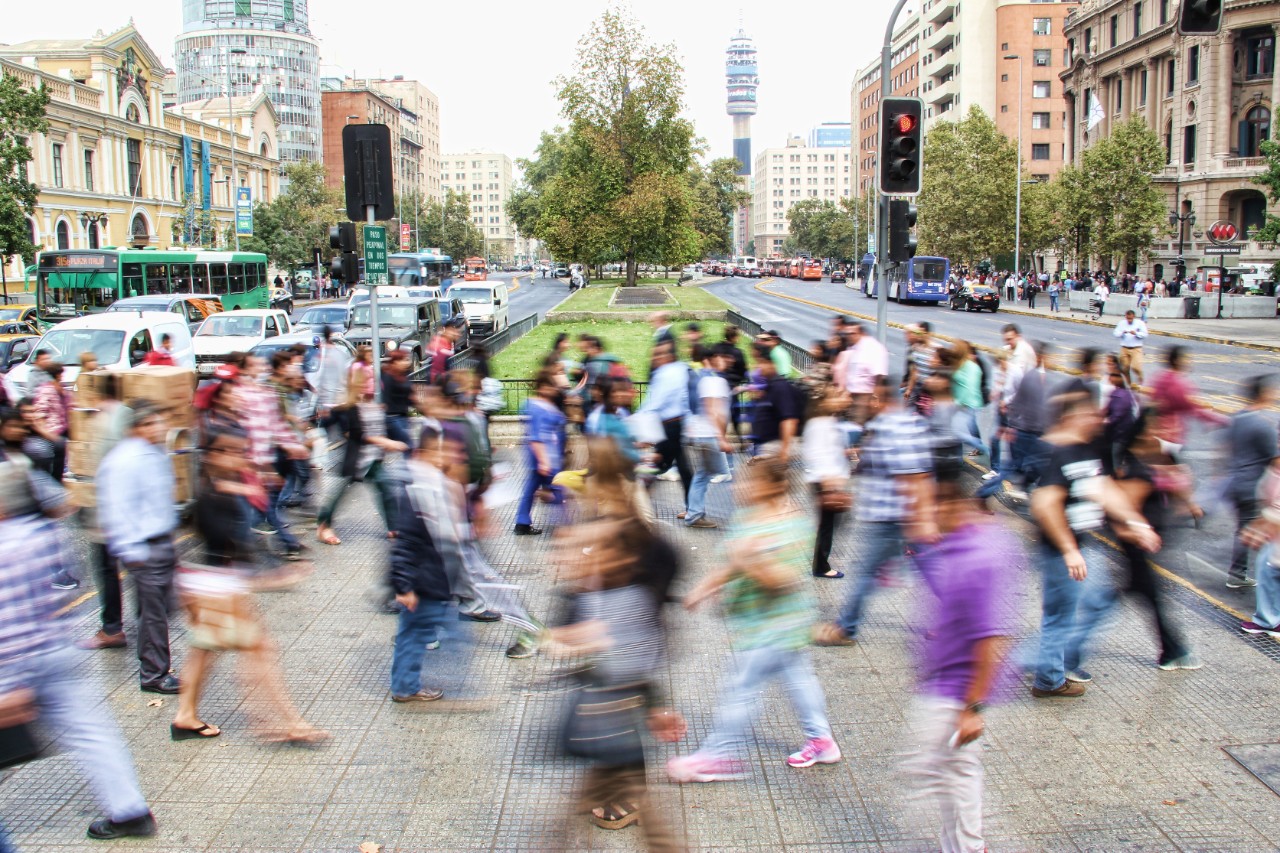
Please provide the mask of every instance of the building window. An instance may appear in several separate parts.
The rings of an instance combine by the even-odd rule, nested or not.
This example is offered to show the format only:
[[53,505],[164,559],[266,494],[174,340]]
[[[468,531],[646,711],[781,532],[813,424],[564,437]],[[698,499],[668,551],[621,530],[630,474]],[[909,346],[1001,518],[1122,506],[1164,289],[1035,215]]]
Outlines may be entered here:
[[1258,105],[1251,109],[1240,126],[1240,131],[1238,157],[1257,157],[1261,156],[1260,144],[1270,139],[1271,112],[1268,108]]
[[86,191],[94,192],[94,159],[92,150],[84,150],[83,155],[84,183]]
[[1275,43],[1273,35],[1260,35],[1246,39],[1246,62],[1245,73],[1247,79],[1272,76],[1274,68],[1274,51]]
[[1116,78],[1115,83],[1115,108],[1118,114],[1122,108],[1123,104],[1123,78]]
[[1182,162],[1185,164],[1193,164],[1196,160],[1196,144],[1197,140],[1196,125],[1189,125],[1184,128],[1183,153]]
[[1113,48],[1117,46],[1119,42],[1118,15],[1111,15],[1109,21],[1109,46]]
[[126,141],[127,151],[128,175],[128,192],[131,196],[138,197],[142,196],[141,179],[141,167],[142,163],[141,152],[141,140],[129,139]]
[[87,230],[88,246],[89,249],[96,249],[100,248],[100,240],[99,223],[90,223]]
[[1002,51],[1008,51],[1009,49],[1009,44],[1007,43],[1002,43],[1001,48]]
[[1051,35],[1051,18],[1033,18],[1033,35]]
[[1167,75],[1166,96],[1172,96],[1176,85],[1176,65],[1174,59],[1169,59],[1167,65]]
[[63,166],[62,157],[63,145],[55,143],[51,145],[52,179],[54,187],[60,188],[63,187]]
[[234,13],[236,17],[252,17],[252,5],[251,0],[235,0],[234,9]]
[[1035,49],[1033,52],[1033,65],[1041,67],[1047,67],[1051,65],[1051,59],[1052,51],[1049,49]]
[[1147,102],[1147,92],[1149,81],[1149,75],[1147,69],[1143,68],[1140,73],[1140,84],[1138,96],[1138,102],[1140,106],[1145,106]]
[[60,220],[56,227],[56,234],[57,248],[60,250],[65,250],[70,248],[69,232],[69,228],[65,220]]
[[1050,157],[1050,145],[1047,143],[1037,143],[1032,145],[1032,160],[1048,160]]
[[1172,155],[1172,139],[1173,135],[1172,126],[1172,122],[1168,122],[1165,127],[1164,140],[1163,138],[1166,156],[1166,164],[1172,164],[1173,160]]
[[1084,52],[1087,57],[1094,52],[1094,47],[1091,28],[1086,28],[1084,35]]
[[1189,86],[1198,82],[1200,58],[1200,49],[1198,45],[1193,45],[1187,50],[1186,73],[1186,85]]
[[1046,98],[1050,97],[1050,81],[1035,81],[1033,84],[1033,98]]
[[1007,113],[1008,111],[1008,105],[1002,105],[1001,108],[1001,113]]
[[1159,5],[1159,23],[1163,25],[1169,21],[1169,0],[1160,0]]
[[1141,33],[1142,2],[1136,2],[1133,7],[1132,14],[1132,37],[1137,38]]
[[1033,173],[1031,176],[1032,180],[1039,183],[1048,183],[1050,180],[1050,175],[1043,173]]
[[170,172],[170,179],[169,186],[171,199],[175,200],[179,199],[177,187],[178,187],[178,166],[172,166]]
[[1032,129],[1051,129],[1051,115],[1047,112],[1037,112],[1032,114]]

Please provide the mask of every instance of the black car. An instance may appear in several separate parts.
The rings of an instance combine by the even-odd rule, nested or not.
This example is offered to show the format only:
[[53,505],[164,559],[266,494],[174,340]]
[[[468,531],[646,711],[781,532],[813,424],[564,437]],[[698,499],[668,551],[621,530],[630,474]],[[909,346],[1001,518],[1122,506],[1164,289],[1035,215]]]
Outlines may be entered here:
[[[378,306],[379,334],[383,352],[377,355],[384,355],[398,348],[409,353],[413,371],[421,366],[429,343],[441,327],[439,303],[435,300],[395,298],[380,299]],[[343,337],[354,346],[368,345],[372,342],[371,313],[369,303],[362,303],[353,308],[351,327]]]
[[455,346],[455,351],[460,351],[470,346],[470,331],[462,301],[462,299],[442,297],[437,300],[439,309],[441,326],[456,318],[461,318],[461,335]]
[[958,310],[962,308],[966,311],[979,310],[989,310],[993,313],[998,311],[1000,303],[999,295],[995,288],[983,285],[964,285],[951,296],[949,303],[951,310]]
[[845,283],[847,279],[846,273],[844,268],[840,266],[835,266],[830,273],[830,281],[833,283]]

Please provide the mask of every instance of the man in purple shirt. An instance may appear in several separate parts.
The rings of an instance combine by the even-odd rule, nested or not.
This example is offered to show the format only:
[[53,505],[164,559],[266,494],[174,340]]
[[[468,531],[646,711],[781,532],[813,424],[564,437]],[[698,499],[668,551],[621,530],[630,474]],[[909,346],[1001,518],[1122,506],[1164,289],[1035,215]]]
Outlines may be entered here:
[[917,554],[917,564],[932,594],[932,610],[923,623],[928,626],[921,649],[919,693],[913,705],[912,722],[917,750],[907,761],[907,770],[917,779],[921,791],[935,800],[941,811],[941,850],[957,853],[985,850],[982,828],[982,748],[977,742],[984,732],[984,711],[1009,645],[1011,609],[1008,604],[1014,567],[1025,562],[1016,539],[979,513],[975,501],[962,492],[957,466],[938,466],[937,518],[942,537],[938,544]]

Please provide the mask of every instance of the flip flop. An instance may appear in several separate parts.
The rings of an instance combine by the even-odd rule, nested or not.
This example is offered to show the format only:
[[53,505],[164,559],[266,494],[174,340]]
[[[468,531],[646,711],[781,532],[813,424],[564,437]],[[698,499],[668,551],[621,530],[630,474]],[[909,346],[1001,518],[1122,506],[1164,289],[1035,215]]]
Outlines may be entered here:
[[190,739],[207,739],[216,737],[220,735],[221,731],[208,724],[203,724],[197,728],[181,727],[171,723],[171,740],[178,741]]
[[592,822],[601,828],[611,830],[620,830],[640,821],[640,815],[639,806],[634,803],[621,803],[615,802],[593,809],[591,813]]

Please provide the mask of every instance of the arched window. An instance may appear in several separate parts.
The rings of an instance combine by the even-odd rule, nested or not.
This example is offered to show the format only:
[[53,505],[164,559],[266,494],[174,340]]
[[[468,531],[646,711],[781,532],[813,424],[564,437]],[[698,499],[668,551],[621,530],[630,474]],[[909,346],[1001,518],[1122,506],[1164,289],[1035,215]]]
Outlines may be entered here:
[[1271,111],[1262,105],[1258,105],[1249,110],[1245,118],[1239,125],[1239,141],[1238,156],[1243,157],[1262,157],[1260,148],[1261,143],[1270,139]]
[[141,213],[137,213],[132,221],[130,231],[133,243],[145,243],[149,242],[149,228],[145,218]]
[[100,248],[99,224],[96,222],[90,222],[87,230],[88,248],[92,249],[96,249]]
[[28,238],[31,244],[39,247],[36,237],[36,229],[34,220],[29,217],[26,220],[28,232]]
[[65,250],[70,248],[69,230],[66,220],[58,221],[56,228],[56,234],[57,248],[60,250]]

